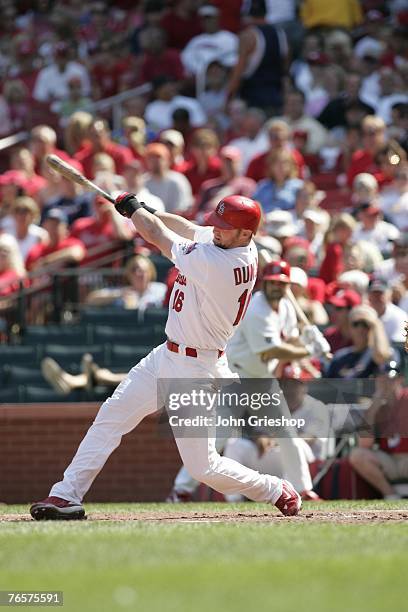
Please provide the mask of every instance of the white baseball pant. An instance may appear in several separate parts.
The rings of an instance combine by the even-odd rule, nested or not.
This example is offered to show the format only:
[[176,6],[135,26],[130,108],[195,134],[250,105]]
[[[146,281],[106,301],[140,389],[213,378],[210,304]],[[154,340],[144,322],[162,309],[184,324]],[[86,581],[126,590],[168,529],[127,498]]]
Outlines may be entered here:
[[[103,403],[94,422],[83,439],[71,463],[66,470],[62,481],[55,484],[51,489],[50,496],[56,496],[75,503],[80,503],[112,452],[119,446],[122,436],[135,428],[144,417],[157,411],[161,407],[157,401],[157,381],[164,379],[207,379],[232,377],[225,355],[219,359],[216,351],[200,351],[197,358],[171,352],[163,344],[156,348],[131,370],[124,381],[119,385],[111,397]],[[240,494],[254,501],[267,501],[274,504],[279,498],[282,492],[282,479],[270,475],[261,474],[234,461],[220,456],[215,447],[215,439],[211,437],[191,438],[177,437],[173,429],[181,459],[191,476],[224,494]]]

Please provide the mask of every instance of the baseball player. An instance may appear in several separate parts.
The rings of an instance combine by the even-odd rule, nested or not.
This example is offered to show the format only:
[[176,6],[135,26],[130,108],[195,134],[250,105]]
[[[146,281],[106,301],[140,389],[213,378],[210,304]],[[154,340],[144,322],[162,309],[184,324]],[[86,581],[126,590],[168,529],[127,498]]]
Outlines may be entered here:
[[[316,326],[307,326],[303,329],[301,341],[299,341],[299,331],[295,309],[285,294],[290,282],[290,265],[282,260],[268,263],[263,270],[262,281],[262,290],[255,293],[248,308],[244,321],[227,345],[227,355],[230,367],[233,372],[238,373],[240,378],[280,378],[279,363],[290,362],[312,356],[320,356],[331,350],[327,342]],[[285,428],[284,437],[279,437],[280,455],[285,475],[302,495],[304,499],[313,500],[317,498],[314,492],[310,473],[303,442],[294,431]],[[197,485],[188,473],[187,466],[183,466],[176,477],[173,489],[166,501],[173,502],[189,500]],[[286,403],[282,401],[279,408],[286,418],[291,418]],[[218,447],[222,448],[224,440],[218,440]]]
[[[244,316],[256,280],[257,252],[252,237],[257,231],[261,216],[260,205],[251,199],[239,196],[227,196],[208,217],[207,224],[213,227],[202,228],[178,216],[167,213],[157,213],[151,208],[139,202],[134,194],[124,193],[117,198],[115,208],[124,216],[132,219],[136,229],[146,241],[158,247],[180,270],[173,288],[166,327],[167,341],[156,348],[131,370],[125,379],[102,405],[96,418],[79,447],[62,480],[53,486],[49,497],[32,505],[30,512],[34,519],[81,519],[86,515],[81,501],[111,453],[120,444],[122,436],[136,427],[144,417],[155,412],[163,406],[156,384],[164,379],[216,379],[233,377],[223,350]],[[296,515],[301,507],[301,498],[290,483],[275,476],[261,474],[217,454],[214,437],[179,437],[174,435],[183,464],[194,478],[225,494],[242,494],[255,501],[271,502],[285,515]]]

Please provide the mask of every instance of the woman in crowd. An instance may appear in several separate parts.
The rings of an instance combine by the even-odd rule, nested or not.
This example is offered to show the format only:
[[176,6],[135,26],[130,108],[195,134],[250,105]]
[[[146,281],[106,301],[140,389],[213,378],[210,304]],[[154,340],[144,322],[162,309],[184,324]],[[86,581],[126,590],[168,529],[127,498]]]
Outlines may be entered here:
[[342,378],[346,379],[365,378],[376,375],[381,367],[394,356],[388,340],[383,325],[374,309],[366,305],[358,305],[351,309],[349,314],[351,346],[338,350],[334,355],[326,374],[330,378]]
[[254,200],[260,201],[264,214],[276,209],[287,210],[291,210],[295,208],[296,196],[298,191],[303,185],[303,181],[297,177],[298,171],[291,152],[286,150],[280,150],[271,152],[267,159],[267,178],[259,182],[258,186],[253,195]]
[[342,213],[333,218],[331,226],[326,236],[326,249],[325,256],[320,269],[319,277],[327,283],[334,281],[345,269],[344,261],[344,257],[346,249],[351,247],[352,243],[351,241],[353,233],[356,227],[356,222],[352,216],[347,213]]
[[14,226],[10,229],[10,233],[15,237],[23,260],[25,261],[30,250],[33,246],[39,243],[46,243],[48,235],[45,229],[37,225],[40,217],[40,210],[35,200],[27,196],[21,196],[16,199],[12,211],[12,217],[14,221]]
[[125,275],[128,282],[126,286],[114,288],[106,288],[94,291],[89,294],[87,298],[87,304],[96,306],[115,305],[122,308],[129,309],[144,309],[150,307],[158,307],[162,306],[167,289],[164,283],[156,282],[157,275],[155,266],[148,258],[141,255],[136,255],[127,262],[125,270]]

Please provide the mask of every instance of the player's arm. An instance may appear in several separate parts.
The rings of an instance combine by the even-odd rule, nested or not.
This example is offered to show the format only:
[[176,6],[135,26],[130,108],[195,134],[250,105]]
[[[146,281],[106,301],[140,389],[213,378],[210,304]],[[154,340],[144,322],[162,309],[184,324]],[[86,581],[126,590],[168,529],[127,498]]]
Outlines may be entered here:
[[239,37],[239,43],[238,60],[233,69],[226,89],[227,95],[227,100],[229,100],[235,96],[240,86],[243,75],[248,64],[249,57],[254,50],[256,45],[256,41],[255,36],[252,30],[248,28],[247,30],[242,31]]
[[277,346],[272,347],[266,351],[260,352],[261,361],[266,362],[273,359],[286,360],[292,360],[301,359],[305,357],[309,357],[310,355],[309,351],[303,346],[297,346],[287,343],[283,342]]
[[196,232],[200,227],[200,226],[178,215],[173,214],[165,212],[156,211],[153,215],[157,217],[164,223],[166,227],[180,236],[187,239],[193,240]]
[[171,260],[171,253],[174,242],[179,242],[180,236],[168,228],[160,218],[156,215],[154,210],[139,202],[135,194],[123,193],[116,199],[115,206],[116,210],[123,216],[131,219],[136,229],[145,240],[159,248],[162,253]]

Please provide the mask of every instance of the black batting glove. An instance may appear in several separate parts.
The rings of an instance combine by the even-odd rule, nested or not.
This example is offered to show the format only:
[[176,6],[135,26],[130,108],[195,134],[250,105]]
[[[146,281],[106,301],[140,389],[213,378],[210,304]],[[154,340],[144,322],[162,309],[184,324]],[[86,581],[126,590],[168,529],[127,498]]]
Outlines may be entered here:
[[123,217],[131,218],[134,212],[144,206],[140,203],[135,195],[130,193],[124,192],[117,197],[115,201],[115,208]]

